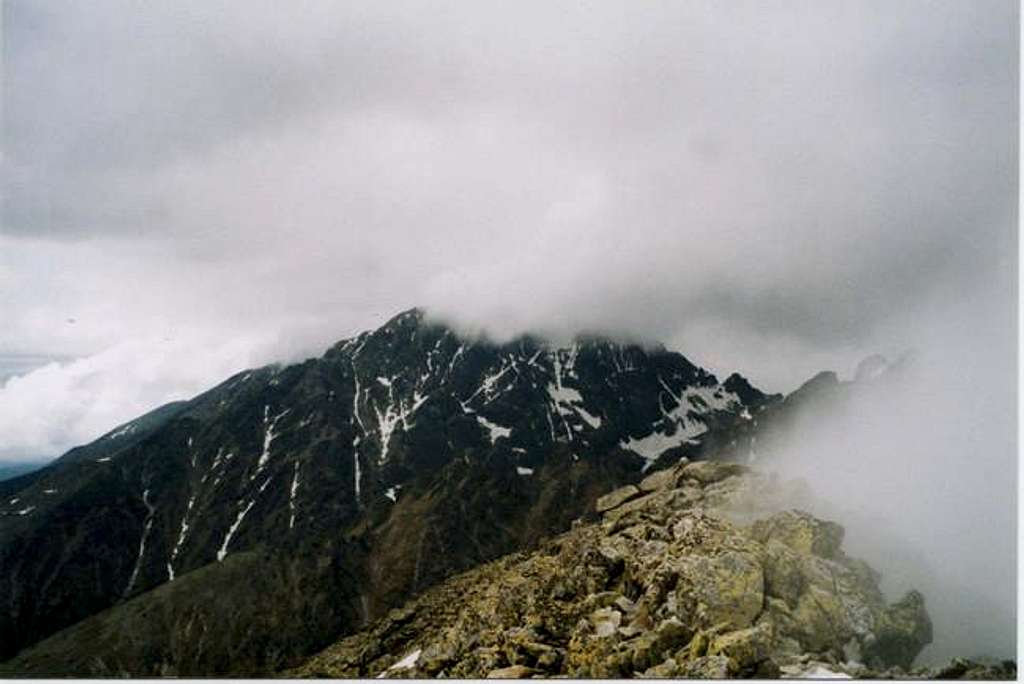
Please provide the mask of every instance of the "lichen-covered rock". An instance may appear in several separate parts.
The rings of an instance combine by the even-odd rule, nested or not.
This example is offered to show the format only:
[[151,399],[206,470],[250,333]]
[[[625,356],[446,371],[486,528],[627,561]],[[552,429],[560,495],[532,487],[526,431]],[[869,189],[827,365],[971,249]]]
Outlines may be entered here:
[[719,655],[701,657],[689,662],[683,667],[682,674],[684,678],[703,679],[724,679],[730,676],[729,668],[730,663],[727,657]]
[[731,662],[730,668],[733,672],[740,672],[755,667],[760,662],[769,658],[772,653],[773,630],[771,622],[762,622],[759,626],[729,632],[715,638],[708,647],[707,654],[712,655],[725,655]]
[[914,659],[920,650],[932,640],[932,623],[925,609],[923,596],[918,591],[910,591],[903,599],[881,612],[876,622],[875,629],[876,639],[866,648],[865,655],[869,664],[877,665],[894,664],[907,669],[911,667]]
[[669,657],[659,664],[644,671],[642,675],[645,678],[676,678],[680,676],[681,672],[680,666],[674,658]]
[[647,493],[659,490],[673,489],[679,477],[679,471],[674,467],[654,472],[647,476],[640,482],[638,486],[641,491]]
[[609,637],[615,634],[621,622],[621,614],[619,611],[610,609],[602,609],[594,612],[591,616],[590,619],[594,626],[594,632],[597,637]]
[[600,513],[616,508],[625,502],[640,495],[640,489],[634,485],[626,485],[618,489],[597,499],[595,506],[595,510]]
[[764,520],[756,522],[751,529],[752,536],[758,541],[765,543],[771,540],[776,540],[788,546],[800,554],[811,554],[830,559],[834,558],[838,552],[844,536],[844,529],[836,523],[819,520],[806,513],[799,511],[784,511]]
[[747,467],[740,464],[716,461],[699,461],[685,465],[680,473],[683,478],[695,480],[705,486],[719,481],[729,477],[740,475],[747,472]]
[[750,626],[755,618],[761,611],[764,599],[764,581],[763,568],[753,554],[734,551],[728,551],[714,556],[690,556],[679,561],[680,577],[675,593],[681,609],[676,614],[682,617],[690,616],[696,627],[704,628],[723,625],[731,629],[740,629]]
[[769,540],[765,547],[763,562],[766,594],[783,599],[791,608],[795,608],[806,585],[806,581],[803,570],[803,564],[799,554],[777,540]]
[[[771,492],[772,482],[733,464],[687,463],[647,478],[643,487],[624,488],[605,497],[603,521],[581,525],[543,544],[537,552],[505,557],[442,583],[363,631],[337,643],[294,672],[299,675],[477,677],[492,676],[647,677],[718,678],[741,676],[771,678],[864,658],[865,666],[843,665],[843,673],[864,677],[909,668],[918,652],[931,638],[931,628],[921,595],[914,593],[890,607],[879,590],[877,573],[841,552],[842,527],[800,512],[768,512],[742,523],[730,517],[729,496],[743,496],[744,516],[754,511],[749,494]],[[414,650],[422,650],[415,668],[387,669]]]

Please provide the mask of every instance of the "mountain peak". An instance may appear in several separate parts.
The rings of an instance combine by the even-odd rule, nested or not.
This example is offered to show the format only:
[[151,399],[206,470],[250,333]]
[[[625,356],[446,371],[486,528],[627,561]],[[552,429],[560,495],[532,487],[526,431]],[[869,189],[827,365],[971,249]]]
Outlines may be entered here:
[[[466,338],[414,307],[393,317],[380,327],[335,344],[323,357],[288,366],[272,366],[241,373],[189,401],[126,424],[61,459],[0,504],[0,544],[23,544],[33,551],[16,562],[0,554],[0,576],[41,577],[54,590],[27,603],[16,619],[0,617],[0,658],[110,606],[156,605],[167,611],[195,610],[218,625],[217,605],[195,605],[187,600],[194,582],[218,582],[230,594],[238,576],[269,569],[307,584],[264,587],[269,603],[301,607],[273,616],[274,628],[254,636],[273,640],[304,632],[300,623],[311,609],[324,616],[324,634],[350,630],[446,576],[570,527],[601,493],[684,458],[705,458],[727,443],[743,454],[752,440],[738,429],[752,430],[763,394],[736,378],[727,386],[680,354],[588,336],[560,349],[527,335],[505,343]],[[216,672],[204,657],[187,647],[166,656],[180,674]],[[165,631],[188,620],[169,616],[147,623],[147,644],[187,642]],[[236,669],[259,672],[268,649],[262,641]],[[0,589],[0,603],[25,595],[28,580],[15,579]],[[346,588],[329,596],[304,594],[305,587],[342,581]],[[180,606],[160,602],[168,583]],[[274,647],[295,654],[296,644],[276,642]],[[123,600],[149,594],[157,604]],[[84,575],[104,578],[87,586],[79,580]],[[68,518],[66,511],[100,511]],[[234,643],[217,646],[238,653]]]

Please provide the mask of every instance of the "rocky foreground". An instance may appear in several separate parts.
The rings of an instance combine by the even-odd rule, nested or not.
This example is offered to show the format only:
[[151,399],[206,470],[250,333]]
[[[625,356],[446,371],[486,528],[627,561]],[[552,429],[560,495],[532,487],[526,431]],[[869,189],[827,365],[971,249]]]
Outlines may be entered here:
[[878,576],[867,564],[842,553],[843,527],[795,510],[778,511],[777,502],[797,500],[801,490],[729,462],[682,463],[606,495],[597,502],[597,520],[577,523],[570,531],[547,542],[535,552],[513,554],[443,582],[359,633],[340,641],[288,674],[311,677],[632,677],[765,678],[786,677],[1015,678],[1014,663],[993,666],[958,660],[943,669],[913,669],[913,660],[933,636],[923,596],[914,591],[889,605],[878,588]]

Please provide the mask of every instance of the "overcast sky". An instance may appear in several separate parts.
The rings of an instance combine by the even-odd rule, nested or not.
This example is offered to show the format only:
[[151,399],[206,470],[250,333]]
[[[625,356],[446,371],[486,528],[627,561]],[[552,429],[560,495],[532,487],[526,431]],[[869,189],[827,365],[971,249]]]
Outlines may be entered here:
[[3,219],[0,233],[0,459],[53,455],[169,399],[188,397],[241,367],[307,356],[416,304],[499,338],[530,330],[558,337],[585,329],[660,340],[722,376],[737,369],[767,391],[790,391],[823,367],[848,375],[860,357],[927,345],[932,320],[989,331],[974,347],[1013,378],[1016,270],[1018,11],[1013,1],[543,2],[88,2],[5,1],[3,7]]

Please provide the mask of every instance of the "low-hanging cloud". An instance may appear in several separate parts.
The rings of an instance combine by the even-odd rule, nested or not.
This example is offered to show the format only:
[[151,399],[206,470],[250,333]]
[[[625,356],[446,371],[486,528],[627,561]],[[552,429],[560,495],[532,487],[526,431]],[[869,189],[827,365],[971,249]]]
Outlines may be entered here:
[[865,560],[882,573],[882,586],[892,601],[913,587],[923,593],[934,624],[934,642],[921,654],[920,662],[938,664],[957,656],[1016,657],[1017,596],[1016,371],[1013,361],[1013,321],[992,316],[1001,309],[990,296],[961,302],[957,307],[925,312],[916,322],[924,338],[905,363],[882,378],[859,380],[848,401],[807,406],[784,437],[759,448],[759,465],[790,478],[802,478],[814,493],[813,502],[789,502],[842,523],[846,529],[846,551]]

